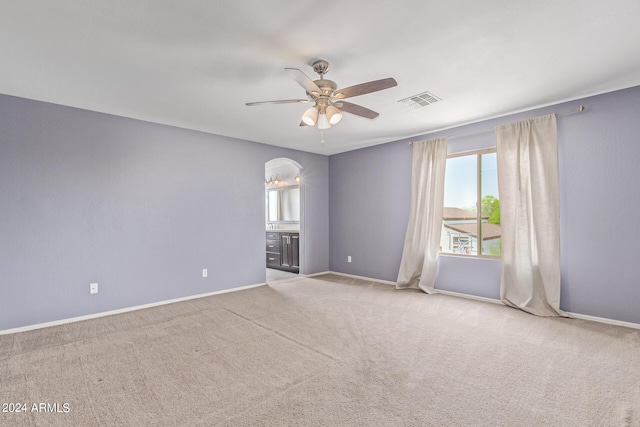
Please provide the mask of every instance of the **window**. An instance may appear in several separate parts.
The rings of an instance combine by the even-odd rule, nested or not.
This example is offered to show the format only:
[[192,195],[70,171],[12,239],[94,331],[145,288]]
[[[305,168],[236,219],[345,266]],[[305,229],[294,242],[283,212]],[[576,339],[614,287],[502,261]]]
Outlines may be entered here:
[[492,149],[449,155],[447,159],[445,178],[443,221],[440,249],[441,253],[471,256],[498,257],[501,253],[500,210],[498,187],[496,150]]

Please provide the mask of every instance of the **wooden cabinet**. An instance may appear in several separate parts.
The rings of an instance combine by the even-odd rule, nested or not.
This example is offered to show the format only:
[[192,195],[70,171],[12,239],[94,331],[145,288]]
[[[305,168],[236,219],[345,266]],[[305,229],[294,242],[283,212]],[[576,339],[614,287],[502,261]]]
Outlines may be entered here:
[[266,246],[266,264],[268,268],[279,268],[281,263],[281,250],[279,237],[277,234],[279,233],[269,233],[272,234],[276,234],[275,239],[271,239],[267,235]]
[[299,233],[283,232],[276,232],[268,231],[266,234],[266,267],[271,268],[278,269],[297,273],[299,270]]
[[294,269],[299,270],[299,233],[280,233],[281,261],[281,267],[288,269]]

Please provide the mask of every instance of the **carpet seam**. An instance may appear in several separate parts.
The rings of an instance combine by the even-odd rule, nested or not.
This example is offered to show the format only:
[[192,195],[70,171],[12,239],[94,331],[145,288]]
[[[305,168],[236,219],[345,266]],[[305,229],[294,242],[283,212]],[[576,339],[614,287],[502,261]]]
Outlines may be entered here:
[[254,320],[241,315],[231,310],[232,309],[225,308],[231,313],[243,319],[248,321],[261,328],[283,338],[304,348],[310,350],[315,353],[326,357],[334,361],[339,361],[339,359],[334,358],[334,357],[319,350],[315,349],[292,338],[285,335],[280,332],[259,323]]

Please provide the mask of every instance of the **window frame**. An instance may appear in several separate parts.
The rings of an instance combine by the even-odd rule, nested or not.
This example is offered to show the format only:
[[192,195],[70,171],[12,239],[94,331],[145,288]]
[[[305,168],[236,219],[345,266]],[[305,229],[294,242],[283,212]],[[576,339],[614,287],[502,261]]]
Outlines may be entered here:
[[[476,155],[476,193],[477,197],[476,201],[477,205],[476,211],[477,240],[476,238],[478,248],[476,250],[476,254],[453,253],[440,251],[439,250],[438,255],[450,256],[468,258],[501,259],[501,255],[490,255],[482,253],[482,228],[481,224],[482,216],[482,207],[481,203],[482,197],[482,155],[487,154],[497,153],[497,147],[488,147],[490,148],[477,149],[454,153],[447,155],[447,161],[452,158],[471,156]],[[444,217],[443,219],[443,228],[444,226]],[[498,193],[498,200],[500,195]]]

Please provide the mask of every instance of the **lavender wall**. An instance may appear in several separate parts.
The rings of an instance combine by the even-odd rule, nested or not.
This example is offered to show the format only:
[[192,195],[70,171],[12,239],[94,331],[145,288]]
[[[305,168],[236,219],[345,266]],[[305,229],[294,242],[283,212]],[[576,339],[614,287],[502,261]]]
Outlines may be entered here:
[[[636,214],[640,211],[640,194],[637,189],[637,164],[640,157],[640,122],[637,115],[640,102],[640,87],[607,94],[478,123],[411,139],[418,140],[442,135],[480,131],[477,135],[451,139],[449,150],[458,151],[495,144],[491,128],[496,125],[585,105],[585,113],[562,116],[558,119],[561,204],[561,257],[562,279],[561,308],[572,312],[640,324],[640,281],[636,265],[640,228],[634,226]],[[329,161],[330,185],[330,268],[335,271],[386,280],[395,281],[398,271],[408,216],[411,158],[408,139],[383,145],[331,156]],[[492,298],[499,298],[500,262],[495,260],[480,260],[441,256],[436,288]],[[352,263],[347,263],[347,255],[352,255]]]
[[[305,203],[303,246],[303,274],[330,270],[395,281],[408,217],[411,151],[406,140],[327,157],[97,113],[0,95],[0,330],[41,323],[256,283],[264,282],[264,162],[285,156],[304,166],[302,190]],[[633,220],[640,209],[635,166],[640,155],[640,123],[637,119],[640,88],[634,88],[467,126],[414,139],[471,131],[585,104],[587,112],[559,118],[561,209],[562,308],[571,312],[640,323],[640,284],[634,264],[640,233]],[[499,297],[499,261],[441,257],[437,288],[494,298]],[[470,137],[451,139],[450,149],[459,151],[485,145],[493,139],[490,131]],[[89,295],[88,284],[99,282],[99,295]],[[209,268],[209,278],[201,278],[201,268]]]
[[[306,208],[303,242],[303,273],[328,271],[328,157],[71,108],[0,95],[0,330],[63,319],[230,288],[261,283],[265,281],[264,234],[264,169],[266,161],[279,157],[289,157],[304,166],[305,180],[303,186]],[[99,282],[99,294],[89,295],[90,282]],[[200,277],[203,267],[209,270],[209,278]]]
[[[329,164],[330,186],[330,268],[334,271],[393,281],[397,277],[409,212],[411,151],[408,146],[408,142],[396,142],[353,151],[330,157]],[[352,256],[352,262],[348,263],[347,256]]]

